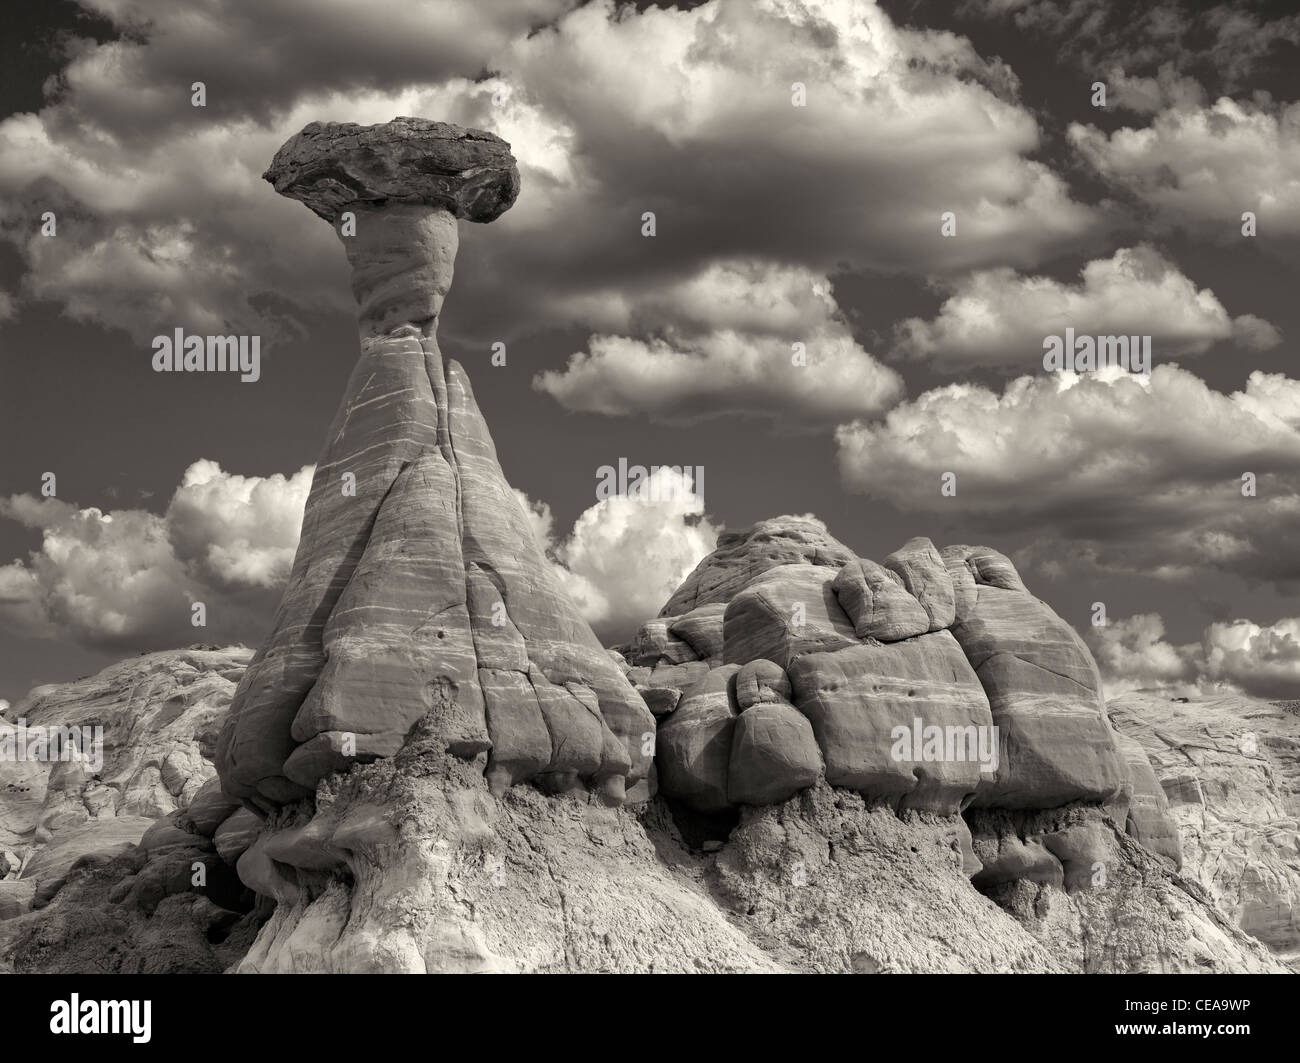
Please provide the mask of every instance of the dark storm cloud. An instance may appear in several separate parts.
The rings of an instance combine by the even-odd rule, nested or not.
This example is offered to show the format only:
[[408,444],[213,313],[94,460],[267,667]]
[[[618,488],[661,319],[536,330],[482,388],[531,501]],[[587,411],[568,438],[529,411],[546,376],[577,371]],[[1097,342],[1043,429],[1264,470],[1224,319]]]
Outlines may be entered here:
[[[216,5],[187,18],[164,11],[132,41],[88,48],[73,63],[56,102],[37,115],[17,115],[0,126],[4,231],[27,256],[26,295],[63,301],[68,314],[130,330],[141,343],[174,325],[284,335],[296,328],[291,316],[267,319],[264,292],[310,312],[348,305],[340,256],[325,250],[334,237],[260,183],[259,174],[278,144],[312,118],[381,122],[399,113],[425,113],[497,131],[513,142],[524,176],[524,193],[514,210],[466,243],[457,270],[475,280],[446,316],[444,335],[481,348],[557,325],[591,327],[606,345],[627,340],[653,350],[700,356],[728,340],[705,325],[677,343],[661,293],[702,278],[716,262],[771,272],[801,266],[815,285],[844,262],[901,272],[949,272],[996,262],[1026,266],[1095,237],[1104,215],[1073,200],[1059,176],[1025,156],[1038,144],[1035,120],[1014,101],[1015,78],[951,33],[898,29],[875,7],[830,4],[809,10],[717,0],[689,11],[650,9],[636,16],[597,2],[503,44],[504,21],[461,36],[473,62],[429,50],[414,85],[410,42],[393,40],[407,19],[367,10],[368,37],[338,7],[303,7],[303,57],[285,43],[286,4],[226,18]],[[209,108],[192,108],[173,82],[205,50],[250,68],[235,89],[209,84]],[[881,408],[902,393],[892,373],[859,348],[851,374],[865,398],[841,417]],[[71,215],[56,241],[37,235],[37,218],[53,202]],[[731,406],[741,413],[761,367],[730,361],[741,380]],[[633,307],[617,333],[599,307],[611,290]],[[845,373],[827,373],[823,395],[807,390],[811,410],[827,408]],[[961,240],[940,236],[940,214],[956,213]],[[476,82],[456,76],[470,69],[497,69],[501,78]],[[640,236],[644,212],[656,213],[657,236]],[[793,83],[807,87],[807,107],[792,106]],[[321,56],[357,52],[331,72]],[[270,54],[288,49],[270,88]],[[102,8],[127,23],[141,8]],[[710,406],[708,389],[676,397]],[[804,327],[814,334],[825,316],[820,310]],[[574,408],[588,407],[570,381]],[[357,82],[357,70],[383,72]]]
[[1220,4],[1211,7],[1169,2],[1140,7],[1114,0],[967,0],[962,11],[988,18],[1008,18],[1027,33],[1053,38],[1061,45],[1061,59],[1097,74],[1157,75],[1161,67],[1177,74],[1198,77],[1216,94],[1265,87],[1271,76],[1285,77],[1296,62],[1300,36],[1300,14],[1285,12],[1274,17],[1242,3]]

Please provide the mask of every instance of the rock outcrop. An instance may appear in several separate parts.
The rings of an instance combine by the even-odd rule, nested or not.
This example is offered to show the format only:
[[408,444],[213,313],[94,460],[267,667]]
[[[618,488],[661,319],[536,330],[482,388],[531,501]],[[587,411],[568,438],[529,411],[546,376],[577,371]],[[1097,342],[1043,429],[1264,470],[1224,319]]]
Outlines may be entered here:
[[811,565],[837,570],[854,558],[853,552],[833,538],[819,520],[801,517],[783,517],[758,523],[745,531],[723,533],[718,539],[715,550],[699,563],[661,610],[660,617],[678,617],[705,605],[729,602],[765,570],[782,565]]
[[[1095,806],[1042,812],[968,810],[977,829],[974,844],[961,818],[890,807],[817,779],[788,797],[758,793],[720,833],[691,840],[662,799],[610,807],[582,790],[551,797],[528,785],[493,796],[479,763],[446,752],[429,716],[394,756],[327,776],[312,799],[276,811],[264,822],[223,793],[209,769],[188,807],[150,822],[134,845],[105,832],[85,844],[62,884],[40,909],[6,911],[0,894],[0,971],[148,973],[239,971],[874,971],[1276,970],[1267,954]],[[149,721],[180,685],[201,690],[216,671],[226,672],[226,697],[247,654],[201,653],[214,670],[195,678],[196,657],[189,651],[135,659],[91,680],[42,691],[74,719],[82,697],[114,717],[117,697]],[[717,671],[734,678],[737,732],[749,714],[775,708],[797,716],[781,668],[757,662]],[[727,780],[771,784],[785,768],[734,759],[748,748],[742,733],[733,740]],[[125,764],[156,739],[148,730],[134,727],[118,754]],[[57,832],[34,856],[77,839],[85,824]],[[192,708],[205,715],[224,711],[211,688]],[[777,745],[784,750],[810,749],[807,731]],[[136,686],[153,689],[156,700],[129,694]],[[1110,873],[1104,885],[1095,881],[1099,859]],[[985,870],[969,880],[976,850]]]
[[[687,844],[660,802],[610,807],[572,793],[550,798],[531,787],[515,787],[495,799],[472,767],[430,745],[418,730],[397,757],[355,768],[323,785],[312,820],[357,878],[350,888],[343,876],[297,871],[300,891],[286,895],[237,969],[242,972],[656,972],[1053,971],[1064,970],[1031,935],[968,885],[951,831],[930,821],[904,822],[822,782],[786,802],[755,808],[714,853]],[[287,817],[281,834],[295,830]]]
[[[0,796],[0,970],[323,972],[600,971],[1270,971],[1282,965],[1247,929],[1281,948],[1295,925],[1279,845],[1273,907],[1244,865],[1213,870],[1211,831],[1190,852],[1202,884],[1180,874],[1179,809],[1202,783],[1228,793],[1215,757],[1179,750],[1201,773],[1170,764],[1138,723],[1111,730],[1092,657],[1073,629],[1027,590],[1009,559],[993,550],[912,539],[879,564],[856,556],[813,518],[780,517],[725,536],[620,655],[604,649],[556,582],[505,479],[464,370],[439,353],[435,330],[452,275],[460,220],[489,222],[511,206],[520,188],[509,146],[492,135],[412,118],[377,126],[312,124],[280,149],[266,178],[340,228],[359,308],[360,356],[318,462],[292,572],[268,639],[254,655],[187,651],[129,662],[74,688],[42,688],[15,708],[31,717],[111,721],[120,739],[106,777],[78,760],[14,777]],[[1276,786],[1214,805],[1220,818],[1295,810]],[[1231,884],[1252,901],[1228,904]]]
[[238,691],[219,744],[217,763],[226,791],[264,812],[312,795],[318,783],[333,771],[397,753],[413,726],[433,712],[445,750],[470,760],[483,756],[494,791],[533,779],[552,790],[590,786],[615,803],[649,777],[654,718],[552,578],[497,461],[494,446],[463,369],[439,353],[435,328],[452,275],[460,219],[488,222],[512,205],[520,184],[509,146],[490,134],[406,117],[376,127],[313,123],[280,149],[265,178],[330,221],[352,213],[356,235],[340,227],[359,308],[361,353],[317,465],[294,566],[269,638],[257,652]]
[[1174,699],[1162,692],[1136,691],[1108,701],[1109,718],[1125,740],[1139,746],[1147,757],[1157,789],[1144,806],[1164,806],[1177,833],[1170,839],[1163,821],[1152,831],[1136,797],[1128,815],[1140,818],[1132,833],[1148,847],[1177,845],[1181,852],[1184,875],[1204,887],[1221,913],[1293,965],[1300,961],[1300,759],[1300,720],[1294,703],[1273,703],[1235,693],[1208,693],[1191,700]]
[[398,205],[431,206],[474,222],[491,222],[515,204],[521,181],[508,144],[490,133],[419,118],[401,117],[383,125],[361,126],[354,123],[311,123],[281,148],[266,175],[278,193],[302,202],[323,219],[334,225],[344,211]]
[[1215,909],[1209,894],[1118,827],[1103,807],[1078,805],[1043,811],[973,809],[968,814],[977,854],[985,867],[973,883],[1050,951],[1066,969],[1081,973],[1286,973],[1287,967]]
[[942,551],[956,588],[960,586],[952,631],[984,687],[1003,748],[1002,762],[991,785],[975,795],[974,804],[984,807],[1053,808],[1074,800],[1101,801],[1113,796],[1126,781],[1125,762],[1106,719],[1097,666],[1079,635],[1046,605],[1027,591],[1009,560],[989,548],[957,546]]
[[[809,717],[825,757],[827,781],[901,807],[917,808],[948,816],[961,810],[988,774],[978,758],[981,732],[989,755],[997,752],[987,698],[949,631],[940,631],[896,643],[855,645],[841,651],[804,654],[789,666],[794,704]],[[916,721],[921,720],[921,741],[927,728],[939,728],[945,740],[950,733],[963,739],[962,756],[947,757],[947,746],[929,759],[915,758]],[[909,732],[901,756],[895,728]]]
[[0,886],[0,894],[32,893],[27,902],[42,906],[58,892],[74,864],[90,854],[137,843],[154,821],[183,811],[216,778],[212,763],[221,724],[251,651],[239,648],[173,650],[131,658],[79,681],[38,687],[11,707],[0,727],[0,741],[16,741],[21,731],[32,743],[38,735],[78,729],[94,747],[96,733],[103,736],[99,748],[65,748],[53,756],[0,757],[0,849],[12,853],[14,866]]
[[[1141,744],[1112,730],[1102,704],[1096,665],[1074,630],[1027,590],[1009,559],[989,547],[935,547],[927,539],[912,539],[880,564],[857,557],[808,518],[776,518],[722,538],[661,613],[636,635],[628,676],[652,703],[659,704],[658,779],[669,804],[703,818],[682,824],[706,835],[732,830],[720,817],[729,812],[745,823],[755,809],[829,785],[902,817],[925,816],[948,834],[974,887],[994,900],[1074,971],[1278,970],[1279,965],[1209,904],[1209,893],[1176,873],[1182,857],[1174,819]],[[722,644],[692,655],[668,637],[683,624],[675,609],[722,608]],[[784,726],[742,730],[749,706],[772,706]],[[811,723],[812,743],[789,722],[797,714]]]
[[[988,547],[935,548],[928,539],[914,538],[880,564],[856,556],[808,518],[777,518],[723,537],[656,619],[648,620],[631,643],[628,674],[660,719],[656,768],[661,792],[694,840],[730,833],[734,845],[733,819],[828,785],[902,817],[926,816],[951,839],[964,875],[1050,949],[1060,945],[1067,970],[1276,970],[1279,965],[1209,904],[1209,894],[1177,874],[1181,859],[1178,832],[1142,745],[1111,730],[1093,657],[1073,629],[1027,590],[1009,559]],[[722,640],[700,648],[673,633],[694,627],[686,620],[703,608],[722,613]]]
[[[810,721],[827,782],[891,804],[949,816],[969,807],[1048,809],[1079,801],[1097,804],[1133,799],[1132,826],[1162,856],[1176,858],[1172,827],[1150,794],[1149,770],[1135,750],[1120,748],[1105,716],[1095,662],[1075,631],[1026,589],[1008,558],[987,547],[953,546],[939,552],[928,539],[914,538],[880,564],[854,555],[812,519],[784,516],[723,537],[654,620],[647,621],[633,640],[628,674],[661,721],[656,769],[666,795],[709,815],[744,803],[739,793],[764,794],[748,766],[745,782],[733,788],[727,778],[742,708],[737,698],[756,683],[737,670],[762,668],[774,704],[787,704]],[[775,791],[789,795],[791,779],[806,778],[815,759],[801,748],[798,771],[789,764],[774,729],[746,727],[744,764],[773,764]],[[682,637],[704,627],[703,609],[721,615],[721,640]],[[722,677],[727,677],[730,704],[723,698]]]
[[[221,790],[212,762],[219,730],[252,651],[235,647],[166,651],[131,658],[85,679],[35,688],[8,712],[10,725],[24,719],[29,735],[39,728],[102,727],[103,749],[86,748],[59,760],[0,761],[0,810],[12,866],[0,878],[0,970],[67,972],[220,972],[244,953],[262,919],[253,915],[257,897],[237,878],[235,863],[262,824]],[[252,818],[253,829],[237,839],[228,826],[242,817]],[[212,840],[215,836],[229,839],[221,853]]]

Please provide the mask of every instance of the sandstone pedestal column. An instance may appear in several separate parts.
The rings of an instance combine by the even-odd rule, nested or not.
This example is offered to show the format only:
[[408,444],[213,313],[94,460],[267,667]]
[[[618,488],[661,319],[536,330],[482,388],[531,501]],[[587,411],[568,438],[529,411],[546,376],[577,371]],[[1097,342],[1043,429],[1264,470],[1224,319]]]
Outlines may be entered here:
[[299,200],[338,228],[352,268],[362,351],[316,467],[295,563],[270,636],[258,652],[237,692],[218,747],[217,766],[227,791],[264,811],[309,794],[326,773],[397,752],[415,722],[424,720],[450,752],[469,759],[486,753],[486,772],[494,791],[530,779],[551,790],[590,785],[614,802],[649,775],[654,719],[552,577],[497,461],[495,449],[463,369],[438,351],[435,326],[452,279],[459,219],[490,222],[514,204],[520,181],[508,144],[491,134],[420,119],[401,118],[380,126],[312,123],[280,149],[265,176],[281,194]]

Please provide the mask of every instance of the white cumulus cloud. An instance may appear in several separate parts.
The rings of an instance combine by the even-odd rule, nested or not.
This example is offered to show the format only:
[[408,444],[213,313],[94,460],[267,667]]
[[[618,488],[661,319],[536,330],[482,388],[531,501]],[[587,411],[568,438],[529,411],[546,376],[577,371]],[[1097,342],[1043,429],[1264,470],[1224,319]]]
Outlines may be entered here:
[[1024,371],[1041,367],[1044,336],[1063,335],[1068,326],[1080,335],[1152,336],[1152,360],[1204,352],[1213,342],[1233,338],[1243,346],[1258,349],[1275,346],[1282,337],[1272,325],[1248,313],[1233,320],[1210,288],[1200,289],[1171,262],[1152,247],[1143,245],[1116,251],[1111,257],[1089,261],[1082,269],[1078,283],[1062,283],[1044,276],[1022,275],[1007,267],[972,273],[957,283],[933,321],[910,317],[897,328],[900,353],[930,361],[940,371],[955,372],[974,366],[994,366]]
[[1195,644],[1176,645],[1166,641],[1164,619],[1155,612],[1110,620],[1106,625],[1089,629],[1088,639],[1103,677],[1107,697],[1115,697],[1128,690],[1145,688],[1194,689],[1195,671],[1192,658],[1197,648]]
[[610,415],[643,413],[660,422],[687,423],[726,414],[764,416],[787,428],[832,423],[879,412],[903,396],[902,379],[863,350],[853,339],[830,292],[829,280],[804,269],[747,262],[715,263],[699,275],[634,301],[597,297],[594,312],[610,327],[641,331],[647,338],[615,334],[593,334],[585,351],[572,355],[564,371],[539,374],[533,384],[569,409]]
[[[1244,390],[1224,395],[1175,365],[1157,365],[1149,377],[1124,373],[1025,375],[1007,383],[1001,392],[962,382],[934,389],[892,409],[881,421],[844,425],[837,431],[838,459],[845,487],[909,510],[945,517],[957,514],[988,535],[1035,533],[1043,540],[1038,555],[1048,561],[1066,554],[1113,570],[1186,579],[1202,565],[1278,582],[1300,581],[1300,563],[1293,546],[1300,509],[1300,381],[1279,374],[1251,373]],[[956,496],[941,494],[943,473],[955,474]]]
[[[226,473],[214,462],[202,460],[189,466],[164,515],[134,508],[106,512],[94,507],[79,508],[61,500],[17,495],[0,500],[0,516],[41,531],[41,547],[0,568],[0,623],[24,634],[70,639],[89,647],[109,649],[155,649],[203,640],[248,641],[261,631],[288,570],[296,546],[312,468],[307,466],[292,476],[244,477]],[[191,627],[191,603],[202,601],[207,609],[207,629]]]
[[1105,681],[1107,696],[1113,697],[1131,689],[1152,688],[1187,694],[1200,689],[1232,689],[1263,698],[1300,699],[1300,618],[1283,618],[1268,626],[1245,619],[1215,622],[1206,627],[1200,641],[1177,645],[1166,640],[1163,618],[1157,614],[1138,614],[1091,630],[1088,637]]
[[713,549],[721,529],[705,516],[701,499],[687,497],[693,485],[687,475],[662,467],[649,478],[644,488],[663,502],[617,496],[596,503],[579,515],[569,533],[555,539],[550,508],[516,492],[554,566],[555,575],[595,631],[607,644],[628,639],[641,623],[654,616],[699,561]]
[[277,587],[283,584],[291,568],[313,470],[307,466],[292,476],[247,477],[224,472],[216,462],[200,459],[186,470],[181,484],[171,499],[166,515],[171,543],[180,559],[199,563],[216,579],[227,584],[241,584],[257,587]]
[[1148,128],[1123,127],[1108,134],[1092,125],[1072,123],[1066,135],[1086,161],[1105,179],[1135,195],[1153,209],[1157,221],[1225,241],[1241,238],[1241,215],[1245,210],[1257,213],[1259,232],[1292,237],[1300,235],[1300,183],[1294,178],[1300,167],[1300,102],[1285,106],[1237,101],[1224,96],[1211,105],[1200,107],[1174,106],[1157,114]]

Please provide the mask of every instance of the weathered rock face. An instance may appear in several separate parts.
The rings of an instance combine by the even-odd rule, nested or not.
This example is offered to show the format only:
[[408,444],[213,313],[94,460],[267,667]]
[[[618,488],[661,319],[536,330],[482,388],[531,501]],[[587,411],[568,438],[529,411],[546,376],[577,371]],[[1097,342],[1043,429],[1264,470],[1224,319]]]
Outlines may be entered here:
[[399,204],[430,205],[471,221],[490,222],[510,208],[519,194],[520,178],[508,144],[490,133],[420,118],[400,117],[383,125],[363,126],[352,123],[311,123],[280,148],[264,176],[280,194],[299,200],[332,224],[342,212],[363,205],[387,206]]
[[[327,777],[312,799],[275,811],[264,821],[225,795],[209,772],[187,808],[152,820],[125,815],[103,822],[131,829],[121,838],[92,820],[54,833],[42,862],[64,864],[60,845],[79,851],[61,884],[30,911],[35,880],[0,881],[0,972],[438,971],[1269,971],[1283,968],[1234,923],[1237,880],[1224,878],[1219,903],[1117,827],[1134,818],[1138,785],[1118,803],[1035,810],[967,808],[964,817],[891,807],[825,782],[810,721],[792,704],[791,677],[772,661],[714,668],[704,691],[732,730],[728,761],[714,769],[740,819],[703,844],[688,841],[661,799],[611,808],[582,790],[551,797],[525,785],[494,797],[479,763],[446,752],[438,730],[439,711],[427,713],[395,756]],[[1173,792],[1203,791],[1236,817],[1229,828],[1202,832],[1196,858],[1208,870],[1245,869],[1263,851],[1269,871],[1285,867],[1285,849],[1266,855],[1270,837],[1285,845],[1275,816],[1296,799],[1294,719],[1275,706],[1250,702],[1224,729],[1236,744],[1205,741],[1203,721],[1159,718],[1155,738],[1185,726],[1189,738],[1167,745]],[[180,683],[198,691],[222,670],[227,698],[247,654],[201,653],[198,679],[193,651],[136,659],[89,681],[41,692],[69,719],[120,697],[154,725]],[[1247,722],[1263,754],[1235,764]],[[1251,921],[1265,911],[1267,880],[1251,885]],[[210,689],[190,709],[219,715],[225,705]],[[146,728],[134,727],[128,744],[156,741]],[[1213,720],[1228,716],[1217,702],[1202,709]],[[938,632],[907,641],[914,645],[952,637]],[[192,883],[196,864],[207,872],[202,889]],[[130,748],[117,751],[124,763],[140,757]]]
[[660,617],[679,617],[703,605],[729,602],[761,573],[776,566],[803,564],[821,566],[833,571],[854,559],[853,552],[833,538],[820,521],[799,517],[781,517],[759,523],[741,532],[725,532],[719,537],[715,550],[696,567],[661,610]]
[[[720,663],[772,669],[771,684],[791,690],[770,699],[793,704],[812,724],[829,782],[893,804],[950,815],[973,802],[989,807],[1056,807],[1074,800],[1114,799],[1128,784],[1128,770],[1102,711],[1096,667],[1075,631],[1029,593],[1007,558],[985,547],[950,547],[942,555],[928,539],[914,538],[880,564],[855,556],[816,521],[781,517],[720,538],[718,550],[701,562],[656,619],[647,621],[634,641],[630,679],[644,693],[664,724],[658,767],[666,793],[704,812],[718,812],[729,789],[723,774],[733,727],[719,715],[702,739],[700,712]],[[693,629],[702,610],[721,608],[723,642],[707,641],[702,651],[672,633]],[[731,716],[741,711],[736,699],[759,697],[753,671],[737,677]],[[899,745],[900,727],[916,737]],[[693,612],[672,616],[679,603]]]
[[468,764],[439,751],[418,729],[398,755],[328,779],[319,790],[313,824],[354,884],[316,869],[320,859],[293,840],[297,813],[287,809],[271,817],[270,838],[291,838],[275,858],[284,898],[237,969],[242,972],[650,972],[1055,971],[1063,969],[1024,929],[969,887],[959,845],[947,825],[867,810],[860,798],[818,784],[787,802],[750,810],[729,841],[710,854],[686,845],[661,803],[611,808],[572,793],[550,799],[531,787],[514,787],[497,799]]
[[613,802],[650,775],[654,718],[552,577],[497,461],[494,446],[462,367],[443,360],[436,343],[436,323],[450,282],[457,243],[456,217],[489,222],[514,202],[519,179],[507,145],[489,134],[421,120],[402,119],[374,128],[313,124],[285,145],[266,174],[278,189],[332,220],[345,208],[356,213],[356,236],[343,236],[359,308],[361,354],[319,460],[293,569],[271,633],[249,666],[221,736],[217,760],[225,791],[266,811],[309,795],[329,772],[396,753],[414,724],[433,712],[444,749],[465,759],[487,754],[486,773],[496,791],[533,778],[551,790],[594,786]]
[[[10,710],[13,723],[25,718],[29,737],[38,728],[103,727],[103,761],[96,771],[97,752],[54,762],[0,760],[0,799],[8,856],[0,880],[0,970],[54,971],[221,970],[239,954],[216,946],[252,908],[256,897],[239,882],[233,863],[261,829],[261,821],[222,792],[211,761],[221,723],[251,652],[238,648],[165,651],[132,658],[85,679],[37,688]],[[165,913],[156,924],[148,922],[165,903]],[[245,949],[257,921],[246,927]],[[220,855],[212,841],[222,839]]]
[[736,719],[727,772],[728,795],[731,804],[759,806],[779,803],[818,781],[824,769],[821,753],[809,720],[786,702],[766,701],[753,704],[744,709]]
[[[1096,664],[1074,631],[1026,589],[1008,558],[989,548],[958,546],[939,551],[926,539],[913,539],[879,565],[857,557],[803,520],[778,518],[723,538],[661,614],[636,636],[629,678],[648,693],[672,675],[676,688],[660,710],[657,770],[663,796],[703,817],[704,832],[715,831],[730,807],[742,821],[720,853],[720,869],[744,851],[744,831],[783,799],[787,809],[819,792],[854,793],[877,813],[915,823],[920,816],[951,841],[957,869],[1073,971],[1280,971],[1283,966],[1209,905],[1209,894],[1176,874],[1182,854],[1170,809],[1141,744],[1113,733],[1102,706]],[[722,644],[691,655],[673,610],[723,605]]]
[[972,882],[1052,953],[1066,969],[1083,973],[1284,973],[1288,968],[1219,912],[1204,889],[1173,871],[1169,864],[1117,827],[1103,807],[1078,804],[1044,811],[973,809],[968,812],[975,853],[984,866]]
[[1142,744],[1130,736],[1117,732],[1115,736],[1117,747],[1125,758],[1130,783],[1125,824],[1127,832],[1152,852],[1165,857],[1179,868],[1182,862],[1181,847],[1176,824],[1170,815],[1168,802]]
[[986,807],[1053,808],[1075,800],[1105,800],[1116,794],[1128,776],[1105,715],[1096,664],[1082,639],[1044,603],[1025,590],[1010,561],[988,548],[948,547],[943,554],[953,568],[967,570],[953,582],[963,587],[952,631],[986,691],[1003,746],[1002,763],[991,786],[976,795],[973,803]]
[[[1151,804],[1165,801],[1182,855],[1184,875],[1208,890],[1218,908],[1234,923],[1292,963],[1300,958],[1300,835],[1300,720],[1292,704],[1277,704],[1233,693],[1209,694],[1188,702],[1175,701],[1164,693],[1136,691],[1111,700],[1107,706],[1112,723],[1127,741],[1140,744],[1161,791]],[[1145,836],[1151,829],[1142,824],[1134,834],[1151,847]],[[1169,828],[1157,820],[1158,841],[1166,837]],[[1138,814],[1136,797],[1129,818]]]
[[930,630],[930,618],[921,603],[905,589],[898,574],[860,557],[842,567],[831,585],[838,603],[852,622],[856,636],[862,639],[872,638],[882,642],[891,642],[913,637]]
[[251,653],[241,647],[221,650],[175,650],[132,658],[76,682],[37,687],[10,708],[0,733],[16,736],[21,719],[29,737],[63,728],[102,728],[102,764],[96,764],[100,753],[86,748],[84,757],[61,753],[54,760],[0,758],[0,850],[8,850],[18,859],[9,874],[36,885],[44,899],[54,894],[77,859],[95,850],[138,841],[152,821],[184,809],[215,776],[212,760],[222,719]]
[[[979,760],[980,729],[984,731],[987,760],[992,765],[991,716],[984,692],[950,633],[942,631],[883,646],[863,644],[837,652],[810,653],[799,657],[789,668],[794,702],[809,718],[826,757],[827,781],[905,807],[914,807],[946,815],[959,812],[986,775]],[[949,760],[947,745],[934,757],[916,756],[916,741],[924,742],[924,727],[954,729],[953,757]],[[900,727],[909,733],[901,750],[893,729]],[[956,758],[955,737],[962,737],[964,757]],[[913,741],[916,720],[922,721],[922,733]]]
[[724,619],[723,660],[729,664],[741,664],[760,659],[770,660],[784,668],[802,654],[843,649],[859,644],[852,623],[836,597],[830,573],[822,566],[798,564],[774,567],[761,573],[728,604]]
[[[1056,852],[1056,866],[1075,869],[1100,852],[1113,863],[1109,889],[1054,884],[1035,907],[1019,879],[1004,887],[1006,911],[970,886],[970,836],[960,818],[869,806],[859,795],[818,781],[783,802],[744,807],[728,838],[702,848],[686,842],[662,802],[610,808],[574,792],[550,799],[531,787],[514,787],[496,799],[473,767],[440,751],[417,729],[398,755],[333,776],[321,786],[305,840],[298,809],[272,815],[264,844],[279,844],[258,889],[279,903],[237,969],[244,972],[871,971],[1046,971],[1279,970],[1264,948],[1220,917],[1172,872],[1109,822],[1069,812],[1042,826]],[[347,873],[322,869],[331,858]]]
[[[646,622],[632,643],[630,678],[661,719],[657,771],[665,795],[707,815],[768,795],[759,774],[771,772],[771,792],[786,794],[820,762],[827,783],[857,791],[870,800],[950,817],[966,808],[1051,809],[1078,802],[1107,806],[1134,835],[1177,864],[1177,839],[1139,750],[1119,746],[1102,709],[1096,665],[1073,629],[1027,591],[1008,558],[989,548],[957,546],[940,551],[926,538],[914,538],[879,564],[854,556],[816,521],[786,516],[724,535],[656,618]],[[786,730],[777,751],[775,730],[740,724],[746,707],[760,701],[795,709],[810,722],[819,758]],[[742,756],[733,752],[742,732],[747,746]],[[710,626],[721,612],[721,641]],[[743,763],[743,779],[728,775]],[[1023,873],[1038,874],[1031,859]]]
[[928,631],[942,630],[952,626],[956,612],[954,586],[943,559],[929,539],[919,537],[908,541],[904,546],[886,557],[884,567],[898,575],[907,591],[923,607],[929,621]]
[[658,778],[661,787],[703,813],[714,812],[729,808],[728,779],[732,743],[738,709],[736,690],[737,664],[713,669],[693,688],[663,725],[657,737]]

